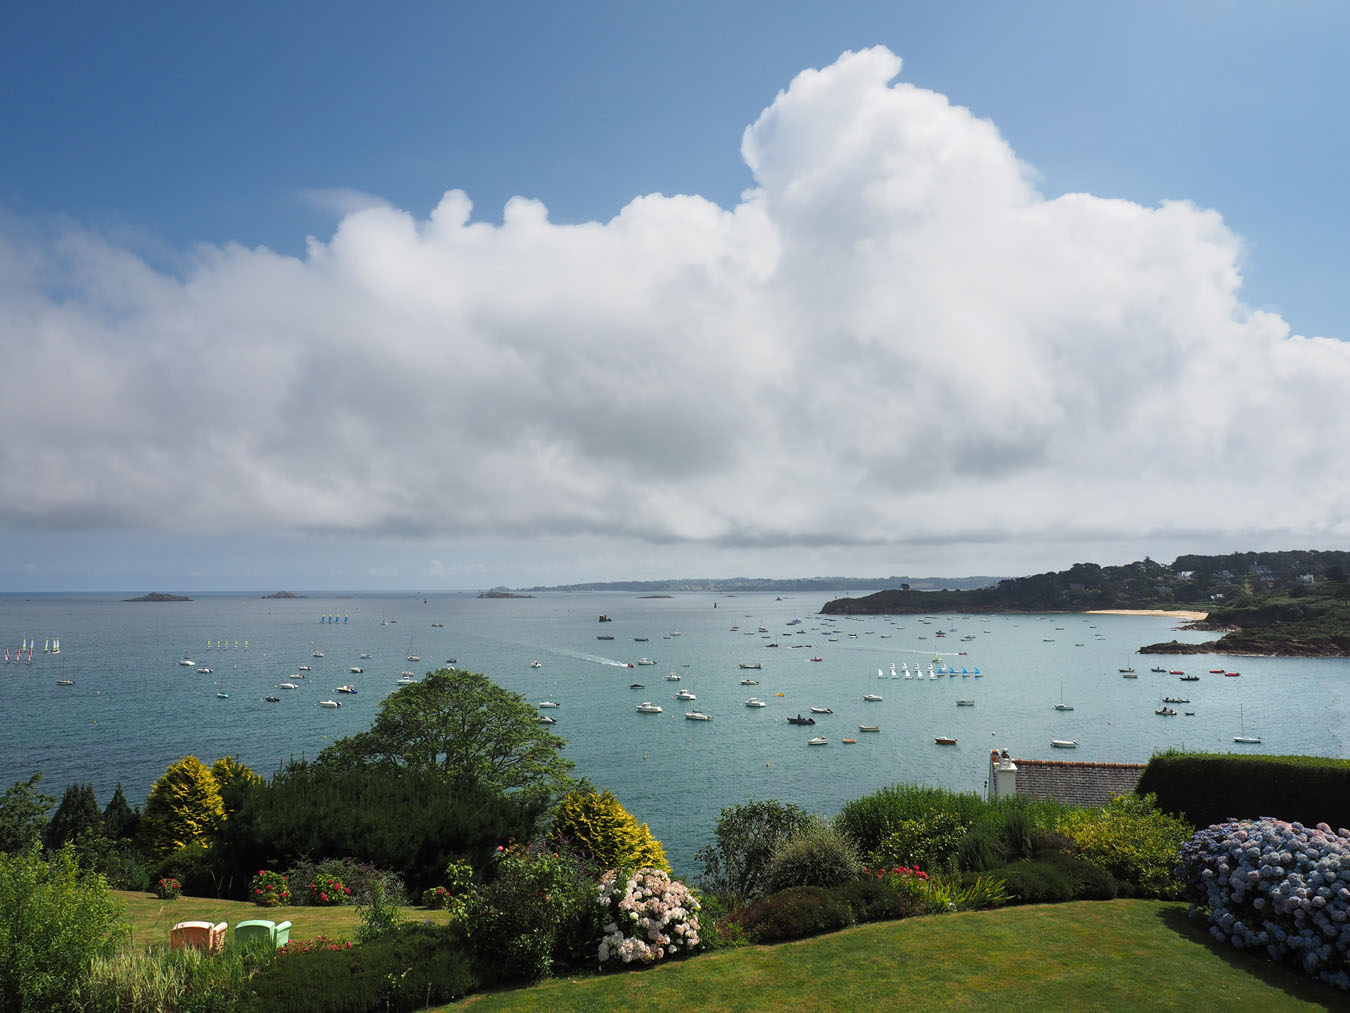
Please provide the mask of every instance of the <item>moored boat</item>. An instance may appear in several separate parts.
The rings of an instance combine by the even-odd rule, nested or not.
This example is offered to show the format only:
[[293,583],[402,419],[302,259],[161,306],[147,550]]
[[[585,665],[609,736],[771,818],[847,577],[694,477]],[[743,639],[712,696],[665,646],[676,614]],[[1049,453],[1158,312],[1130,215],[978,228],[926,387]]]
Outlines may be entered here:
[[828,745],[828,738],[822,736],[818,737],[814,737],[808,740],[808,746],[823,746]]
[[663,712],[661,707],[649,701],[645,701],[637,705],[636,709],[639,713],[652,714],[657,714]]
[[1051,744],[1053,748],[1069,749],[1070,748],[1077,748],[1078,744],[1076,740],[1068,740],[1052,739]]
[[711,721],[711,715],[705,712],[695,710],[695,711],[684,712],[686,720],[707,721]]
[[804,716],[799,713],[794,717],[790,715],[787,719],[788,724],[803,725],[814,725],[815,721],[813,717]]
[[935,739],[935,743],[941,745],[956,745],[958,740],[954,737],[944,736],[937,736]]

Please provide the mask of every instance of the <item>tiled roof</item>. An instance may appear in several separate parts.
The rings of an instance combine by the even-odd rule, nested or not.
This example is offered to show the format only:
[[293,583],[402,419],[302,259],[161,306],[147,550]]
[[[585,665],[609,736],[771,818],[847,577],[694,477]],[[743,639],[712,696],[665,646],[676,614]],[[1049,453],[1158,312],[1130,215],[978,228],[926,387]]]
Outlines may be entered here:
[[1114,796],[1133,793],[1145,768],[1145,764],[1100,762],[1082,762],[1017,759],[1016,793],[1034,799],[1051,799],[1079,806],[1102,806]]

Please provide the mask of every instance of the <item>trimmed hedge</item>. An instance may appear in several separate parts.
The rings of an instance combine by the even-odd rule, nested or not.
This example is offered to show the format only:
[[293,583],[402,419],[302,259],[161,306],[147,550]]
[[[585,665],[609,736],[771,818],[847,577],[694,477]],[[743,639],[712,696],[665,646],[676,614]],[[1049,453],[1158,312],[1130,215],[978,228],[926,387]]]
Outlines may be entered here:
[[1277,812],[1284,818],[1313,826],[1322,821],[1333,826],[1350,826],[1350,761],[1318,757],[1179,753],[1174,751],[1154,756],[1149,762],[1136,789],[1138,794],[1155,793],[1160,810],[1184,814],[1192,824],[1202,827],[1240,818],[1257,818],[1266,813]]
[[835,892],[818,887],[807,886],[791,888],[753,902],[741,913],[738,920],[751,940],[757,944],[803,938],[839,930],[853,924],[855,920],[848,903]]
[[1107,900],[1115,898],[1120,890],[1116,880],[1108,871],[1089,861],[1070,854],[1050,854],[1015,862],[992,871],[992,875],[1003,879],[1011,904],[1061,903],[1076,900]]

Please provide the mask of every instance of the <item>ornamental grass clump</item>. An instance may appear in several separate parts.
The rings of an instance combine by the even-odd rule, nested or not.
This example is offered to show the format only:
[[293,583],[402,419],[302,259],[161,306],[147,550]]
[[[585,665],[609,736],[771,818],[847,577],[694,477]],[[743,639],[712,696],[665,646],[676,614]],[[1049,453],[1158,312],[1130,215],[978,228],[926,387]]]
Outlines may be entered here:
[[1298,962],[1306,972],[1335,987],[1350,991],[1350,831],[1320,823],[1314,828],[1269,817],[1216,824],[1196,833],[1182,847],[1179,874],[1184,881],[1192,916],[1208,915],[1211,935],[1240,949],[1263,948],[1276,961]]
[[682,882],[672,880],[663,869],[645,868],[629,874],[616,870],[607,871],[599,883],[599,905],[605,917],[604,934],[597,950],[600,964],[649,964],[671,956],[693,953],[700,946],[698,913],[701,905]]

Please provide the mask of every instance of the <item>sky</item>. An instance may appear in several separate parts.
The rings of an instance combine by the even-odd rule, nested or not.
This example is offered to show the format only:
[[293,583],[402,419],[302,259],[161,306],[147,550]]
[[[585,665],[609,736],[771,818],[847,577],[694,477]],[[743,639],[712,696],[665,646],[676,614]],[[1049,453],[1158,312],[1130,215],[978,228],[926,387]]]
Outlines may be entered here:
[[17,3],[0,12],[0,593],[82,590],[446,590],[682,577],[1013,575],[1198,552],[1350,547],[1350,259],[1348,6],[1338,2],[933,3],[357,3]]

